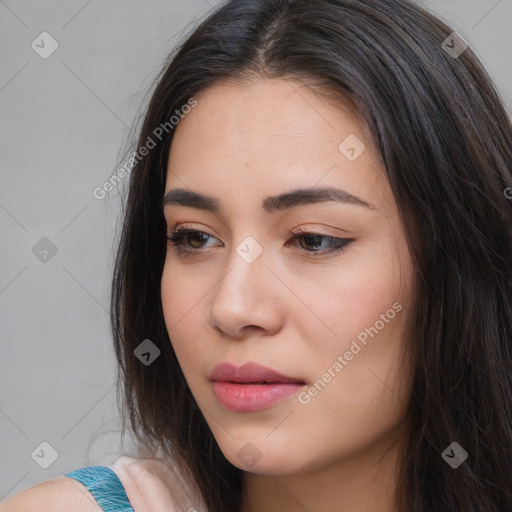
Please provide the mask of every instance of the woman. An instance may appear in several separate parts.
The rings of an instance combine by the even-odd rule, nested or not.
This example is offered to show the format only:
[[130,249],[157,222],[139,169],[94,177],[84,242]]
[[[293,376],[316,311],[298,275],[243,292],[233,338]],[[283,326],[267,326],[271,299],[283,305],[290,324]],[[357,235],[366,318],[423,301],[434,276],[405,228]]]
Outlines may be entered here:
[[512,510],[512,267],[512,202],[512,126],[491,81],[471,49],[448,26],[414,3],[401,0],[320,0],[316,1],[234,0],[223,4],[183,42],[164,68],[146,112],[135,154],[113,283],[111,318],[124,398],[123,417],[141,445],[157,449],[145,457],[121,456],[112,467],[82,468],[12,497],[3,510],[30,510],[44,499],[56,509],[119,511],[196,510],[213,512],[324,511],[430,512],[435,511],[494,512]]

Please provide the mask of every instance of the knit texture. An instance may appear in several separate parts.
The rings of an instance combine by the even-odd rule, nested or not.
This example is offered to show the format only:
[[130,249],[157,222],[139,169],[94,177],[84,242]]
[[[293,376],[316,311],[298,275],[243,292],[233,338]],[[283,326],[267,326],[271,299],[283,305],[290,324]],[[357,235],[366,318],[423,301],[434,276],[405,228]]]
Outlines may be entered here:
[[66,474],[65,476],[70,477],[82,483],[91,493],[98,504],[104,512],[135,512],[129,501],[123,485],[113,470],[105,466],[92,466],[81,468]]

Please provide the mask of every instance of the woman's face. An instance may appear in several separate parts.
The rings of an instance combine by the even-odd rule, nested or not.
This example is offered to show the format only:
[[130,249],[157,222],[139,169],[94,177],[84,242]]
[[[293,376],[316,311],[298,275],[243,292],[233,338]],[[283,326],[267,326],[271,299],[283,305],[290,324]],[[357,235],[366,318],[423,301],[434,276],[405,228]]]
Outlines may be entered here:
[[[195,98],[198,103],[179,123],[171,147],[165,192],[179,189],[211,197],[211,201],[184,202],[176,195],[163,206],[169,234],[176,228],[184,227],[201,232],[181,238],[182,253],[169,242],[161,283],[163,309],[169,337],[191,391],[225,457],[237,467],[255,473],[288,474],[321,468],[389,442],[403,415],[411,387],[400,361],[404,325],[408,312],[412,266],[394,199],[364,125],[350,109],[335,106],[297,83],[285,80],[261,80],[244,87],[226,84],[216,84]],[[288,381],[249,370],[236,375],[220,372],[213,383],[211,373],[220,362],[238,366],[255,362],[288,377]],[[316,194],[326,187],[338,190],[338,197]],[[296,188],[305,192],[287,197]],[[317,235],[301,235],[300,230]]]

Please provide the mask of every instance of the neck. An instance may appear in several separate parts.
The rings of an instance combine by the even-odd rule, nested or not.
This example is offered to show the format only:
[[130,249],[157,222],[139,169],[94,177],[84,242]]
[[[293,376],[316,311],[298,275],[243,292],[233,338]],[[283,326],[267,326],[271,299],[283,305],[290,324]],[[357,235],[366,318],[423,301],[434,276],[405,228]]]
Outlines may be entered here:
[[241,512],[325,512],[331,512],[335,510],[341,512],[396,512],[394,501],[394,494],[396,487],[396,472],[399,454],[404,450],[399,443],[389,443],[384,445],[382,441],[329,466],[325,466],[313,471],[286,475],[244,473]]

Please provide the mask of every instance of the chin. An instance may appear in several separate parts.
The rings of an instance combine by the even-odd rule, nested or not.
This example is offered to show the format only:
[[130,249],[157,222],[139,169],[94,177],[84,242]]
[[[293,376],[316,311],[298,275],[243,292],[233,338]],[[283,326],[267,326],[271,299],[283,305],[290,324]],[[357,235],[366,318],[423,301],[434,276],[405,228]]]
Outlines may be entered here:
[[[243,440],[235,440],[229,437],[224,437],[219,444],[220,449],[228,461],[236,467],[244,471],[258,474],[287,475],[304,472],[314,469],[315,463],[303,458],[305,454],[301,449],[297,449],[297,443],[290,445],[283,440],[278,440],[276,437],[275,443],[264,437],[268,434],[268,430],[265,434],[261,434],[253,437],[253,442],[249,436],[244,436]],[[318,466],[321,466],[321,462],[318,462]]]

